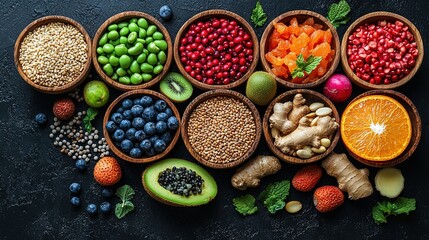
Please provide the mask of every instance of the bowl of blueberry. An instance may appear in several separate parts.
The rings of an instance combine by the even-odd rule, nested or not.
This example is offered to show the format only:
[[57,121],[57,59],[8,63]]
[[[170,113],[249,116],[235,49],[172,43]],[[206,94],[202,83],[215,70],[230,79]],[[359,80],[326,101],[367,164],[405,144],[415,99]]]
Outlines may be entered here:
[[106,111],[103,122],[103,133],[110,148],[117,156],[126,161],[137,163],[143,163],[152,162],[162,158],[171,151],[178,139],[180,134],[179,121],[180,123],[180,115],[177,109],[169,99],[160,93],[150,90],[142,89],[127,92],[121,95],[112,102]]

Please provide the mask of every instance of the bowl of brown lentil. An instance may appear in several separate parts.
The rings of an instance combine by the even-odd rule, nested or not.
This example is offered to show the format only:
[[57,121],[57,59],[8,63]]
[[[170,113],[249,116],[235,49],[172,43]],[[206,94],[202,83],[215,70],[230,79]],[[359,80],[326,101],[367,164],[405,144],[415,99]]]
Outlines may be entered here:
[[259,112],[251,101],[243,95],[235,91],[222,89],[217,89],[206,92],[198,96],[188,105],[183,115],[181,123],[181,130],[182,138],[188,151],[198,161],[206,166],[213,168],[221,169],[234,167],[246,161],[254,152],[259,142],[262,131]]
[[[339,126],[340,118],[339,114],[334,104],[325,96],[315,91],[306,89],[295,89],[281,94],[272,101],[267,108],[262,121],[263,133],[269,148],[275,155],[287,163],[296,164],[305,164],[315,162],[321,160],[333,151],[339,140],[340,136]],[[318,128],[316,138],[322,145],[317,149],[313,147],[308,147],[311,157],[300,157],[297,154],[299,148],[305,149],[300,140],[298,145],[297,137],[305,141],[313,143],[312,136],[309,132],[298,128],[310,122],[307,128],[318,127],[321,118],[328,115],[331,117],[329,126],[328,124],[322,129],[331,129],[334,131],[323,131]],[[299,121],[299,127],[295,126],[295,130],[285,135],[281,133],[281,130],[277,129],[275,121],[272,117],[276,108],[278,113],[277,115],[282,117],[280,123],[285,123],[284,126],[289,125],[284,116],[290,117],[291,115],[300,116],[297,121]],[[303,115],[292,110],[288,113],[285,112],[287,107],[284,107],[287,101],[298,105],[292,107],[298,109],[302,106],[308,107],[307,112]],[[289,143],[292,154],[285,153],[284,148],[285,142]],[[295,99],[298,94],[302,95],[304,102],[296,104]],[[317,113],[317,109],[323,109],[328,111],[328,114]],[[283,106],[278,108],[277,103],[281,103]],[[302,120],[306,118],[307,122]],[[277,141],[280,143],[276,146]],[[330,139],[328,140],[322,140],[320,139]],[[331,126],[336,124],[336,127]],[[326,144],[321,142],[327,142]]]
[[75,89],[87,76],[89,72],[91,64],[91,38],[82,25],[72,19],[62,16],[55,15],[40,18],[32,22],[21,32],[16,41],[14,48],[14,62],[17,69],[23,80],[38,91],[51,94],[61,94]]

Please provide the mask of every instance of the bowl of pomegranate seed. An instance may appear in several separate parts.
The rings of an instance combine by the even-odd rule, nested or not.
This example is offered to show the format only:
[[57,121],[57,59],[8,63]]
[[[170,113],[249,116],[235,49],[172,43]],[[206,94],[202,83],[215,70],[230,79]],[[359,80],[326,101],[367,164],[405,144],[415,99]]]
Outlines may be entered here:
[[297,10],[284,13],[272,20],[267,26],[261,38],[260,47],[261,60],[264,70],[271,73],[275,76],[277,82],[285,87],[294,89],[307,88],[313,88],[325,82],[335,71],[339,63],[340,53],[340,42],[337,31],[327,19],[321,15],[315,12],[304,10]]
[[174,43],[174,58],[181,73],[190,80],[195,87],[205,90],[214,89],[230,89],[238,86],[245,82],[256,67],[259,57],[259,48],[258,39],[253,29],[246,20],[234,13],[224,10],[208,10],[197,14],[187,20],[177,33]]
[[344,35],[341,46],[341,56],[343,69],[348,77],[357,85],[365,89],[394,89],[408,82],[415,74],[418,70],[422,62],[424,53],[422,38],[417,28],[407,19],[400,15],[388,12],[372,12],[361,17],[351,24]]

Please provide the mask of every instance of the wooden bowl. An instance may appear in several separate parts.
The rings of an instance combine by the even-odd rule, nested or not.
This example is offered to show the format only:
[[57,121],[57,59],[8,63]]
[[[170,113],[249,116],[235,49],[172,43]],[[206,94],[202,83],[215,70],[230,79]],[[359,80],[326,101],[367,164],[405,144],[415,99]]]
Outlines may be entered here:
[[[257,65],[259,58],[259,51],[258,38],[253,29],[245,19],[238,15],[232,12],[224,10],[217,9],[215,10],[210,10],[204,11],[195,15],[185,22],[179,30],[176,36],[174,46],[174,58],[180,72],[191,82],[193,86],[203,90],[218,89],[229,89],[237,87],[244,83],[254,71]],[[201,82],[196,79],[192,77],[186,72],[182,63],[180,57],[179,49],[182,37],[187,31],[190,26],[195,22],[207,20],[214,17],[223,18],[229,20],[235,20],[250,36],[253,42],[253,60],[251,64],[244,75],[239,79],[235,81],[225,85],[211,85]]]
[[[212,90],[204,93],[195,98],[188,106],[185,111],[181,123],[181,130],[182,138],[184,142],[187,149],[194,158],[205,166],[218,169],[232,168],[242,163],[248,159],[253,153],[255,151],[260,139],[261,133],[261,129],[260,116],[257,109],[251,101],[243,95],[233,90],[218,89],[216,90]],[[196,152],[193,148],[189,140],[188,129],[189,120],[191,115],[196,107],[201,103],[209,99],[221,96],[230,97],[240,101],[244,103],[250,110],[255,120],[256,130],[256,136],[254,142],[245,154],[231,162],[227,163],[214,163],[205,159]]]
[[[91,46],[91,39],[89,35],[86,31],[83,26],[74,20],[67,17],[57,15],[53,15],[40,18],[30,23],[27,27],[22,30],[17,39],[14,46],[14,62],[18,72],[24,81],[38,91],[45,93],[52,94],[61,94],[70,91],[74,89],[85,80],[89,72],[91,65],[91,53],[92,55]],[[78,29],[84,36],[87,46],[88,51],[87,54],[87,61],[85,65],[84,69],[78,77],[70,83],[60,86],[49,87],[36,84],[23,72],[22,66],[19,60],[21,44],[26,36],[35,29],[43,25],[49,24],[53,22],[60,22],[71,25]]]
[[328,98],[321,94],[315,91],[306,89],[294,89],[296,90],[291,90],[284,93],[275,98],[269,105],[266,110],[263,120],[263,132],[267,143],[272,152],[278,157],[288,163],[295,164],[303,164],[312,163],[320,160],[327,156],[331,152],[333,151],[338,142],[340,137],[340,132],[338,128],[331,139],[331,144],[324,153],[315,155],[307,159],[298,158],[284,153],[274,145],[274,140],[271,134],[271,130],[269,126],[269,119],[273,112],[273,108],[276,103],[284,103],[288,101],[292,101],[294,96],[299,93],[303,95],[306,100],[306,105],[309,105],[314,102],[319,102],[324,103],[324,105],[332,109],[332,116],[339,125],[340,123],[340,116],[335,106]]
[[416,107],[410,99],[403,94],[393,90],[372,90],[363,93],[352,100],[349,104],[358,99],[364,97],[371,95],[383,95],[391,97],[398,101],[406,110],[410,118],[411,123],[412,127],[412,133],[411,137],[410,142],[407,147],[402,154],[395,158],[391,160],[387,161],[370,161],[362,158],[358,156],[348,149],[344,143],[344,145],[347,150],[352,157],[360,162],[369,166],[382,168],[383,167],[389,167],[394,166],[406,160],[413,154],[417,147],[421,137],[422,128],[422,124],[420,116],[418,111]]
[[[341,52],[342,66],[345,73],[350,79],[354,83],[360,87],[366,89],[394,89],[399,87],[408,82],[416,73],[420,67],[423,60],[424,50],[422,38],[417,28],[409,20],[402,16],[394,13],[388,12],[373,12],[363,16],[359,18],[351,24],[345,33],[342,40],[341,48]],[[356,28],[363,24],[368,23],[377,23],[378,20],[394,21],[398,20],[403,22],[408,27],[409,31],[413,34],[415,42],[416,42],[419,55],[414,66],[410,71],[409,74],[395,82],[388,84],[372,84],[360,78],[354,73],[350,67],[348,62],[347,51],[347,42],[350,35],[354,32]]]
[[[172,60],[172,55],[173,47],[170,35],[168,31],[157,19],[150,15],[146,13],[137,11],[127,11],[116,14],[109,18],[100,26],[95,34],[92,44],[93,58],[93,63],[97,73],[106,83],[115,88],[122,91],[128,91],[132,90],[148,88],[158,83],[169,70]],[[162,72],[155,77],[150,81],[135,85],[130,84],[130,85],[120,83],[107,76],[98,62],[98,55],[96,51],[98,44],[99,40],[104,33],[108,26],[113,23],[117,23],[128,20],[135,17],[136,18],[144,17],[150,23],[154,24],[160,32],[164,35],[164,39],[167,43],[168,46],[166,54],[167,54],[167,59],[164,65]]]
[[340,59],[340,43],[337,31],[329,21],[323,16],[317,13],[311,11],[305,10],[297,10],[284,13],[274,19],[267,25],[261,38],[260,47],[260,51],[262,66],[264,70],[273,74],[271,70],[271,64],[266,60],[265,55],[268,52],[269,44],[268,40],[274,30],[274,23],[282,22],[287,25],[290,25],[290,20],[296,16],[298,23],[303,23],[308,17],[313,17],[315,23],[323,25],[323,30],[331,29],[332,35],[331,48],[335,50],[335,56],[332,62],[328,66],[326,73],[321,77],[315,81],[308,83],[294,83],[290,82],[291,78],[290,75],[287,80],[284,78],[279,77],[275,77],[278,83],[279,83],[287,88],[297,89],[298,88],[313,88],[321,84],[327,80],[335,71],[339,63]]
[[134,158],[124,153],[118,148],[114,144],[108,132],[107,133],[106,125],[111,115],[116,109],[118,104],[120,104],[123,99],[128,98],[132,98],[147,95],[151,96],[155,100],[161,99],[165,101],[171,109],[176,117],[180,124],[180,116],[179,112],[173,103],[166,97],[164,95],[152,90],[144,89],[138,89],[136,90],[128,91],[124,93],[115,99],[109,106],[105,113],[103,121],[103,134],[109,147],[113,152],[117,156],[126,161],[137,163],[146,163],[155,161],[160,159],[167,155],[171,151],[175,145],[179,137],[180,133],[180,126],[176,131],[171,141],[167,147],[163,152],[151,157]]

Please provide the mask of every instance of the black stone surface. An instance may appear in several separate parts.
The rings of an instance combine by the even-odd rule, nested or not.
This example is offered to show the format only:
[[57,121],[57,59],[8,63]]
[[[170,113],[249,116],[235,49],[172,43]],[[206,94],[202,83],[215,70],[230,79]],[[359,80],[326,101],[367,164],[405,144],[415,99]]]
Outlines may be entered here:
[[[105,19],[117,13],[127,10],[145,11],[159,19],[158,10],[164,3],[172,6],[174,16],[172,20],[164,23],[173,38],[180,27],[188,18],[203,10],[217,8],[230,10],[239,14],[250,22],[250,13],[256,1],[221,1],[215,0],[193,1],[132,1],[70,0],[54,1],[40,0],[18,1],[2,0],[0,6],[0,157],[0,239],[429,239],[429,182],[426,177],[429,170],[428,113],[427,109],[429,86],[429,62],[425,59],[420,70],[410,82],[397,90],[408,96],[416,105],[422,117],[423,131],[419,147],[413,156],[399,166],[406,180],[402,196],[417,198],[417,209],[408,216],[390,217],[388,223],[380,226],[374,223],[371,216],[372,205],[383,199],[376,191],[370,198],[357,201],[346,201],[344,205],[332,213],[318,214],[313,206],[311,193],[302,193],[292,190],[288,200],[301,200],[304,210],[293,216],[282,211],[272,216],[258,202],[259,212],[251,216],[244,217],[235,212],[231,199],[243,193],[230,187],[230,178],[234,170],[208,170],[218,182],[219,190],[217,198],[208,205],[194,208],[176,208],[163,205],[150,198],[141,186],[140,176],[146,165],[139,165],[120,161],[124,176],[118,185],[129,184],[135,189],[135,210],[120,221],[113,214],[90,217],[84,209],[88,203],[100,204],[103,200],[100,194],[100,188],[93,180],[91,173],[95,163],[91,162],[89,170],[82,174],[76,170],[72,159],[60,154],[48,138],[49,127],[41,128],[34,122],[34,116],[40,112],[46,113],[52,123],[51,105],[58,97],[37,92],[31,88],[20,78],[13,64],[13,45],[20,31],[33,20],[48,15],[64,15],[79,21],[92,36]],[[429,1],[423,0],[410,1],[402,0],[363,1],[348,0],[352,8],[350,23],[365,13],[382,10],[398,13],[406,17],[416,25],[424,39],[424,45],[428,48]],[[325,15],[329,5],[335,1],[309,0],[261,0],[262,4],[268,15],[268,22],[280,14],[289,10],[304,9],[312,10]],[[269,183],[277,180],[290,179],[297,170],[296,166],[283,164],[283,169],[278,173],[263,180],[260,188],[246,192],[256,195]],[[81,182],[83,190],[81,196],[82,206],[76,209],[71,206],[68,187],[71,182]],[[181,139],[170,155],[195,161],[188,154]],[[263,139],[256,153],[270,154]],[[335,179],[324,175],[320,184],[336,184]],[[121,93],[112,89],[110,102]],[[101,129],[102,116],[96,119],[96,128]],[[341,26],[338,30],[341,38],[347,26]],[[260,38],[265,26],[255,30]],[[375,168],[370,168],[372,181],[376,172]],[[356,87],[353,96],[363,92]],[[183,113],[185,103],[177,105]],[[118,198],[114,197],[109,202],[116,204]],[[340,144],[335,151],[344,152]],[[338,109],[343,110],[345,104],[341,104]],[[86,108],[82,102],[78,108]],[[353,161],[359,168],[364,166]],[[426,59],[429,53],[426,49]]]

